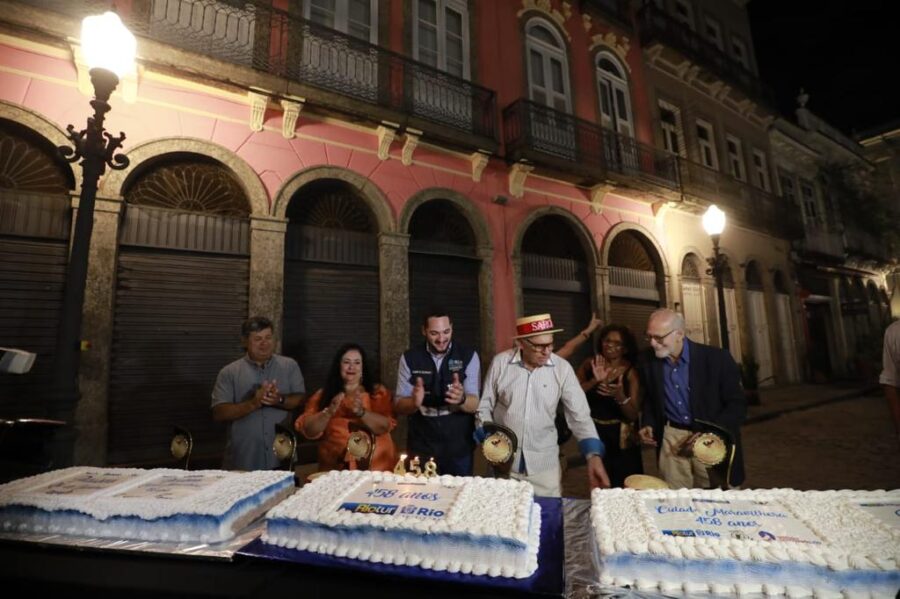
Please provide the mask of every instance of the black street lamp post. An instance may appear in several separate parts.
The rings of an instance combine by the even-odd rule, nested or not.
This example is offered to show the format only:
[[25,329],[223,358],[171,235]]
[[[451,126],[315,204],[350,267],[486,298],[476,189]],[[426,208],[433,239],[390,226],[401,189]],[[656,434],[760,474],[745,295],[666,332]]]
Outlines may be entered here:
[[713,256],[707,259],[710,269],[706,272],[713,275],[717,291],[719,323],[721,346],[724,350],[729,348],[729,341],[727,323],[727,317],[724,298],[723,275],[726,257],[720,251],[719,240],[725,225],[725,215],[716,205],[711,205],[703,217],[703,224],[704,228],[711,238],[713,246]]
[[[126,168],[129,164],[128,157],[116,153],[125,138],[124,132],[115,138],[104,129],[104,117],[110,110],[109,98],[119,82],[119,76],[113,69],[121,71],[129,69],[134,57],[134,38],[113,12],[98,16],[85,18],[82,29],[82,44],[88,64],[92,67],[89,72],[95,95],[90,104],[94,110],[93,116],[88,118],[86,129],[77,132],[71,124],[67,127],[68,136],[74,147],[60,146],[59,151],[64,159],[70,162],[81,161],[82,183],[65,284],[61,320],[58,332],[54,366],[55,384],[48,406],[49,414],[70,421],[80,396],[78,382],[79,356],[81,349],[81,325],[90,245],[93,227],[95,201],[99,178],[105,173],[106,167],[117,170]],[[117,62],[104,64],[104,60]]]

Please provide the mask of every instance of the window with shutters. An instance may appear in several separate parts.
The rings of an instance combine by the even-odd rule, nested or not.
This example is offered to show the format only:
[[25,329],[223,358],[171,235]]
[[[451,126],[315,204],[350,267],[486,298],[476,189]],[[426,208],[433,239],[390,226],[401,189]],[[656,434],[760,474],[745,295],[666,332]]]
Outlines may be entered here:
[[728,159],[729,174],[736,179],[742,181],[746,181],[746,171],[741,141],[733,135],[726,134],[726,147]]
[[705,34],[707,39],[721,51],[724,49],[723,39],[720,25],[718,21],[707,15],[704,20],[705,22]]
[[664,149],[671,153],[684,156],[684,149],[680,111],[677,107],[662,100],[659,101],[660,121]]
[[413,0],[413,20],[415,24],[413,31],[414,58],[426,64],[461,78],[470,79],[469,50],[469,24],[467,3],[463,0]]
[[358,39],[372,43],[377,43],[377,0],[307,0],[304,9],[304,16],[311,21],[321,25],[350,35]]
[[633,128],[630,95],[625,72],[617,58],[608,52],[600,52],[597,56],[596,63],[601,119],[601,124],[607,128],[629,137],[633,137]]
[[736,37],[732,37],[732,44],[731,49],[734,60],[740,64],[745,69],[750,70],[748,53],[746,45],[742,39]]
[[770,183],[768,167],[766,155],[763,151],[754,148],[752,151],[752,155],[754,170],[754,184],[761,189],[766,191],[770,191]]
[[693,8],[689,0],[675,0],[674,7],[674,18],[692,30],[695,29]]
[[533,19],[526,29],[526,48],[528,68],[529,99],[537,103],[565,113],[571,112],[571,106],[567,59],[565,47],[559,35],[553,27],[539,19]]
[[716,170],[718,170],[718,160],[716,150],[713,128],[709,122],[699,119],[696,122],[696,130],[701,161],[706,167]]

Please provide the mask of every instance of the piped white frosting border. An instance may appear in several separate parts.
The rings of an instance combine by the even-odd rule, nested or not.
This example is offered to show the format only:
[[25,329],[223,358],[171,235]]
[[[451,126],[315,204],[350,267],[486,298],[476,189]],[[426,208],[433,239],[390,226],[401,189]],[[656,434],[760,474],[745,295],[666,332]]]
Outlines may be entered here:
[[339,510],[341,503],[359,486],[382,482],[393,483],[421,483],[423,479],[408,475],[402,476],[384,472],[352,471],[334,471],[318,478],[269,512],[267,519],[285,518],[333,527],[373,527],[385,530],[408,531],[424,534],[463,534],[501,539],[525,546],[528,542],[533,500],[533,488],[528,482],[487,478],[442,476],[428,484],[460,488],[455,501],[442,519],[427,519],[398,513],[390,516],[383,516]]
[[[879,502],[900,502],[900,491],[799,491],[785,489],[729,491],[685,489],[636,491],[629,489],[595,489],[592,493],[591,519],[595,537],[601,556],[610,556],[618,554],[649,555],[672,559],[711,560],[715,559],[775,563],[791,562],[806,563],[835,570],[897,570],[900,563],[900,532],[854,505],[854,501]],[[771,542],[759,539],[722,539],[698,537],[672,537],[661,534],[644,503],[645,499],[685,499],[689,498],[764,501],[777,501],[807,526],[824,542],[821,546],[792,542]]]
[[[206,516],[223,516],[238,503],[272,486],[293,484],[293,473],[281,471],[232,472],[215,470],[193,471],[166,469],[144,469],[73,467],[41,474],[0,485],[0,509],[15,506],[51,511],[72,511],[84,514],[101,521],[113,517],[134,517],[151,520],[179,515]],[[114,496],[130,489],[151,482],[165,476],[180,477],[219,477],[217,481],[186,497],[164,500],[151,497],[122,498]],[[51,483],[87,473],[102,474],[108,472],[133,477],[90,494],[76,495],[46,495],[37,490]]]

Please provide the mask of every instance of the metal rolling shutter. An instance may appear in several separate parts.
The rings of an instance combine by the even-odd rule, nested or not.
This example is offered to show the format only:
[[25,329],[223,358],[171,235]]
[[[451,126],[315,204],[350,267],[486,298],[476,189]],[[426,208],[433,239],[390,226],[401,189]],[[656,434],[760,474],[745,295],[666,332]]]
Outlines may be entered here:
[[336,350],[346,342],[356,342],[365,349],[371,370],[377,378],[379,371],[379,283],[377,269],[371,266],[332,264],[291,260],[285,263],[285,288],[283,354],[296,359],[304,376],[307,390],[310,394],[323,386],[332,359]]
[[0,308],[0,346],[23,349],[38,354],[32,370],[26,375],[0,374],[0,403],[3,417],[8,419],[43,416],[44,408],[40,398],[49,388],[63,296],[68,256],[68,240],[70,224],[69,197],[3,190],[0,194]]
[[36,400],[38,393],[48,390],[61,310],[66,270],[68,247],[65,241],[46,241],[0,238],[0,302],[0,346],[17,348],[36,353],[37,357],[31,371],[25,375],[0,374],[0,399],[4,419],[44,416],[42,404]]
[[[576,260],[531,254],[523,254],[523,301],[524,315],[550,313],[555,326],[564,330],[555,336],[556,347],[560,347],[568,340],[576,335],[589,323],[591,316],[590,287],[587,280],[584,263]],[[583,343],[569,361],[577,368],[584,359],[592,354],[592,348],[589,343]]]
[[224,447],[224,426],[212,421],[209,396],[220,368],[240,356],[239,326],[248,316],[249,246],[249,222],[243,219],[138,206],[127,206],[118,258],[109,391],[109,462],[114,464],[137,463],[149,465],[171,463],[168,447],[174,424],[188,429],[194,437],[194,459],[216,462]]
[[642,300],[626,298],[610,297],[610,314],[612,323],[626,326],[634,333],[640,347],[647,347],[644,337],[647,328],[647,324],[650,314],[659,307],[659,303],[648,300]]
[[437,306],[447,310],[452,319],[454,332],[453,336],[458,342],[477,350],[481,349],[481,335],[479,276],[480,263],[477,259],[412,252],[409,252],[410,345],[422,343],[421,326],[422,317],[429,308]]
[[216,455],[224,448],[224,427],[211,421],[210,395],[218,370],[241,355],[238,330],[248,311],[248,259],[240,257],[215,256],[121,248],[118,267],[109,399],[109,462],[114,463],[157,463],[169,461],[168,447],[173,425],[186,427],[194,435],[194,456]]

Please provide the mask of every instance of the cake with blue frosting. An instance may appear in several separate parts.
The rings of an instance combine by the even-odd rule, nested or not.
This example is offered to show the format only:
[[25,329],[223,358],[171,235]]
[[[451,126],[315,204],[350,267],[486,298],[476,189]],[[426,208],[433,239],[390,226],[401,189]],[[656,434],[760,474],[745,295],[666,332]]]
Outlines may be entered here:
[[151,541],[212,543],[226,540],[293,491],[293,473],[265,471],[240,473],[221,471],[187,471],[183,470],[73,467],[18,480],[0,486],[0,530],[5,532],[55,534]]
[[895,597],[900,587],[900,491],[799,491],[784,489],[734,491],[597,489],[592,492],[591,517],[602,584],[679,595],[713,594],[718,595],[812,597],[818,598]]
[[355,471],[335,471],[317,478],[267,514],[267,529],[262,541],[278,546],[370,562],[418,567],[431,570],[499,577],[527,578],[537,570],[537,556],[540,539],[540,507],[535,503],[531,484],[522,481],[448,476],[428,478],[379,472]]

